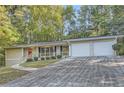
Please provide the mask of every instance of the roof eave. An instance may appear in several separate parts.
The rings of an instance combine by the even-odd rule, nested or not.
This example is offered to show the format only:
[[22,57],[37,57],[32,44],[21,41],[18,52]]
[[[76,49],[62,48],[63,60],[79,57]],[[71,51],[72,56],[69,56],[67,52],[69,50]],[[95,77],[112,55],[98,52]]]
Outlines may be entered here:
[[65,41],[70,42],[83,41],[95,40],[108,39],[113,39],[119,37],[124,37],[124,35],[119,35],[117,36],[109,36],[97,37],[86,38],[74,39],[65,40]]

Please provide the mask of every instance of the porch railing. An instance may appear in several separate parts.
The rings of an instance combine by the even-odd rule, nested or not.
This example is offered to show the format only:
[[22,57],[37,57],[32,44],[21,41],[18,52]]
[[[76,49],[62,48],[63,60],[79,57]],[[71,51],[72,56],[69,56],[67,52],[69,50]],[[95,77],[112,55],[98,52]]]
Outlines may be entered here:
[[63,57],[68,56],[70,54],[67,52],[61,52],[57,54],[58,53],[52,52],[50,53],[40,53],[40,57],[53,57],[54,56],[55,57],[59,55],[61,55]]

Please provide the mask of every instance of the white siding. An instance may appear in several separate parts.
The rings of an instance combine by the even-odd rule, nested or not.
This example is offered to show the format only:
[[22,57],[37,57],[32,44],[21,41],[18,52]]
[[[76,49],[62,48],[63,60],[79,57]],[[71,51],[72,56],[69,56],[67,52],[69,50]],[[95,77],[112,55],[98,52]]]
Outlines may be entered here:
[[90,44],[88,43],[81,43],[79,44],[72,44],[72,56],[75,56],[73,57],[78,56],[90,56]]
[[82,56],[110,56],[115,55],[115,53],[113,49],[112,50],[112,45],[116,43],[116,40],[114,39],[110,39],[106,40],[96,40],[92,41],[78,42],[71,42],[69,46],[69,56],[75,57]]
[[12,65],[17,64],[21,62],[23,58],[23,48],[19,48],[17,49],[6,49],[6,55],[5,59],[6,61],[6,65]]
[[112,49],[112,45],[115,44],[111,41],[105,41],[101,42],[94,42],[94,56],[110,56],[114,55],[114,50]]

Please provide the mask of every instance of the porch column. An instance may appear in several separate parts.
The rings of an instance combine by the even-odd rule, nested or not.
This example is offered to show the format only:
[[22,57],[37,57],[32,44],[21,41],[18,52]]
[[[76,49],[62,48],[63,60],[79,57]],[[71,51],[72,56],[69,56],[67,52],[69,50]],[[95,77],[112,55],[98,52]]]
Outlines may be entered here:
[[49,57],[51,57],[50,48],[49,46],[48,50],[49,48]]
[[55,56],[55,46],[51,47],[53,48],[53,51],[52,56]]
[[35,57],[39,58],[37,59],[40,60],[40,54],[39,47],[37,45],[35,48]]
[[60,53],[62,56],[63,58],[63,53],[64,55],[63,50],[63,46],[60,46],[60,52],[62,53]]
[[44,57],[46,61],[46,46],[44,49],[45,53],[45,57]]
[[41,51],[40,47],[37,47],[38,55],[38,60],[41,60]]
[[57,48],[58,47],[54,46],[55,52],[55,56],[57,60]]

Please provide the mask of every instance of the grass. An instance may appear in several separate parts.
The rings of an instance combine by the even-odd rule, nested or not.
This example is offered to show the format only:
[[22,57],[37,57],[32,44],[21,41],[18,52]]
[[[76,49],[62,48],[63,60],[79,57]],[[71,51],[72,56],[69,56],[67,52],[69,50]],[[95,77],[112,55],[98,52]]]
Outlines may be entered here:
[[29,73],[30,72],[24,71],[23,71],[15,69],[8,67],[1,67],[0,70],[0,84],[3,84],[16,79],[19,77],[23,76]]
[[48,65],[56,62],[60,60],[53,59],[55,60],[51,59],[53,60],[46,60],[40,61],[28,62],[22,63],[21,66],[28,67],[36,68],[40,68]]

